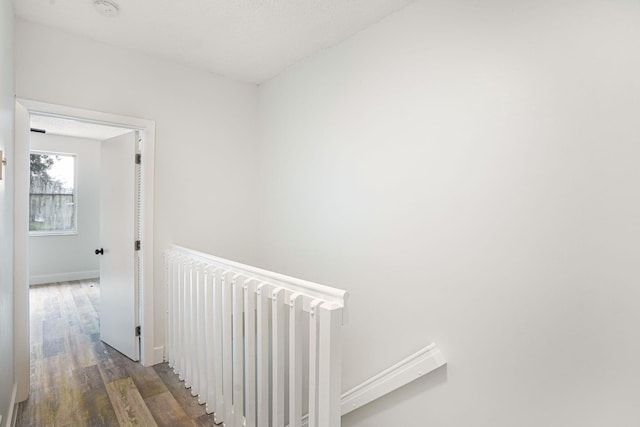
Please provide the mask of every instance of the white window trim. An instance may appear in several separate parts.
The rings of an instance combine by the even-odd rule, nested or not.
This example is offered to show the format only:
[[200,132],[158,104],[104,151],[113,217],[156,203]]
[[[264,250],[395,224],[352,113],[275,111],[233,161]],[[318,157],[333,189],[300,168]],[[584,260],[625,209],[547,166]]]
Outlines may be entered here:
[[46,154],[64,156],[69,156],[74,158],[74,190],[73,194],[74,206],[74,216],[75,218],[73,230],[49,230],[45,231],[29,230],[29,237],[61,236],[73,236],[78,235],[78,165],[79,157],[77,153],[72,153],[44,150],[39,150],[35,149],[29,151],[29,154]]

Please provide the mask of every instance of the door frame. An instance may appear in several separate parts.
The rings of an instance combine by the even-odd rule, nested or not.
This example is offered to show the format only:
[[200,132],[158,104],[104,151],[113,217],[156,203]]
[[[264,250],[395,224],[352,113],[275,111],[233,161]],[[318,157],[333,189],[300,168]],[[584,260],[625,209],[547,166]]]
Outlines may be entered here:
[[14,252],[14,279],[15,375],[18,386],[17,401],[22,401],[28,399],[30,376],[30,358],[28,241],[29,183],[30,115],[34,114],[74,119],[84,122],[115,126],[139,131],[143,134],[142,161],[142,183],[141,187],[142,207],[142,275],[139,285],[139,318],[141,329],[140,363],[146,367],[160,362],[154,353],[154,268],[153,223],[154,191],[155,125],[155,121],[127,116],[101,112],[25,99],[16,98],[15,159]]

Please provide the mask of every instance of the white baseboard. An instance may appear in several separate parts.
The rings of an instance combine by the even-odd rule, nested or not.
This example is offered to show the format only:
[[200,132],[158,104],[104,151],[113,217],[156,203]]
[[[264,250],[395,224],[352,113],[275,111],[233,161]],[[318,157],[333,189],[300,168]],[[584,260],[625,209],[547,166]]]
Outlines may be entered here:
[[165,362],[164,361],[164,347],[162,346],[158,346],[160,347],[155,347],[153,351],[153,365],[157,364]]
[[344,415],[379,398],[386,394],[391,392],[416,379],[421,377],[438,368],[446,364],[446,360],[436,345],[433,343],[354,388],[342,394],[341,399],[341,414]]
[[[341,394],[341,415],[343,416],[350,412],[375,400],[435,370],[447,363],[445,358],[434,342],[424,348],[371,378],[358,386],[346,392]],[[301,423],[302,427],[309,427],[309,414],[303,416]]]
[[15,417],[17,413],[17,404],[16,400],[17,392],[17,383],[14,383],[13,387],[12,394],[9,406],[7,409],[7,417],[4,425],[1,424],[2,420],[2,415],[0,415],[0,426],[5,427],[13,427],[15,424]]
[[60,282],[66,281],[83,280],[97,278],[99,277],[99,270],[90,270],[88,271],[84,271],[64,273],[51,274],[41,275],[30,275],[29,280],[29,284],[32,285]]

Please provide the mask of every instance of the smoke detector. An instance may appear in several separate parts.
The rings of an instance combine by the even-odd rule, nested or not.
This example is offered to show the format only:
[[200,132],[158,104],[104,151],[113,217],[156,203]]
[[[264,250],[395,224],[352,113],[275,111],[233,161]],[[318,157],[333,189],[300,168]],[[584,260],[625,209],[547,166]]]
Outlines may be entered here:
[[110,17],[116,17],[119,13],[119,9],[118,5],[114,2],[110,0],[95,0],[94,5],[100,14]]

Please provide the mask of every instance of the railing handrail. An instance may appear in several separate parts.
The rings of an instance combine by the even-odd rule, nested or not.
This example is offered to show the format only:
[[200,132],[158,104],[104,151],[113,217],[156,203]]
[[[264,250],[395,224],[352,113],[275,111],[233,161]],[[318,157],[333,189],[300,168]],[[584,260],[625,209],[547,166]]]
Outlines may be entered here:
[[349,298],[349,292],[344,290],[329,286],[323,285],[289,276],[233,261],[173,244],[168,245],[168,250],[188,255],[203,262],[217,265],[237,274],[252,276],[253,278],[258,279],[270,284],[278,286],[335,304],[339,307],[342,307],[342,316],[343,324],[347,323],[347,302]]

